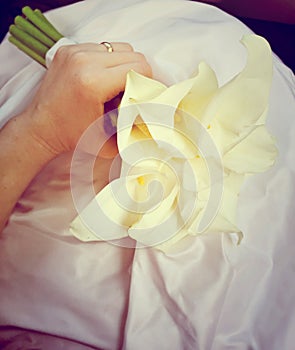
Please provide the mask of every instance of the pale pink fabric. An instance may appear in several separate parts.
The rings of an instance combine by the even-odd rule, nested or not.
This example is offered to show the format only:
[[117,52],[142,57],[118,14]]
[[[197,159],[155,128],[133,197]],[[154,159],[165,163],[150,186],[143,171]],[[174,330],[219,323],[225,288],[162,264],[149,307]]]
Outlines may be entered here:
[[[9,224],[0,237],[0,343],[3,349],[86,349],[90,348],[113,349],[198,349],[203,350],[290,349],[294,347],[295,322],[294,245],[295,241],[294,228],[295,161],[294,74],[274,55],[274,75],[269,110],[268,127],[278,140],[279,157],[276,165],[266,173],[251,177],[244,186],[239,203],[239,224],[246,236],[239,247],[230,236],[220,234],[186,238],[166,254],[154,249],[125,249],[105,242],[82,243],[69,235],[68,226],[76,214],[72,201],[69,180],[71,154],[64,155],[49,164],[31,184],[17,205]],[[202,59],[208,62],[216,72],[220,84],[225,83],[242,69],[246,59],[246,52],[239,42],[242,35],[251,31],[234,18],[208,5],[184,1],[108,1],[89,0],[52,11],[48,16],[62,32],[77,42],[92,41],[128,41],[138,50],[144,53],[152,65],[155,78],[169,84],[189,77]],[[5,40],[0,47],[0,81],[2,87],[0,95],[0,120],[2,124],[27,104],[45,70],[36,63],[32,62]],[[95,170],[98,188],[104,186],[107,180],[109,161],[101,161]]]

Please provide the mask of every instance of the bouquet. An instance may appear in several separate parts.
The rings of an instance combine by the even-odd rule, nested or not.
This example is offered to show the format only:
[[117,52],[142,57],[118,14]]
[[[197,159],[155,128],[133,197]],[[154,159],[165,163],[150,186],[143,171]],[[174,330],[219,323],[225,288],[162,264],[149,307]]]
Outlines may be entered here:
[[[78,210],[79,214],[70,225],[70,232],[81,241],[112,240],[130,238],[141,246],[155,246],[160,249],[165,250],[188,235],[198,235],[206,233],[236,233],[240,242],[242,234],[236,221],[236,212],[240,190],[244,182],[249,176],[269,169],[274,163],[277,152],[274,139],[268,132],[265,125],[269,94],[272,78],[272,59],[270,47],[264,38],[254,35],[248,35],[241,40],[248,52],[248,60],[244,70],[223,86],[218,86],[216,74],[204,61],[199,64],[196,75],[191,78],[168,87],[161,83],[132,72],[128,73],[125,94],[117,102],[120,106],[118,115],[106,114],[105,130],[113,132],[113,127],[117,127],[117,141],[122,164],[120,177],[112,181],[86,206]],[[33,10],[26,5],[22,11],[26,18],[19,16],[15,17],[15,24],[10,27],[9,41],[46,68],[46,54],[63,36],[52,25],[39,10]],[[155,181],[161,186],[151,188],[150,184]]]
[[57,30],[46,18],[39,9],[32,10],[29,6],[25,6],[22,10],[22,12],[25,17],[20,16],[16,16],[14,23],[9,28],[9,33],[12,35],[7,39],[21,50],[43,66],[46,67],[45,57],[49,49],[54,46],[55,43],[63,37]]

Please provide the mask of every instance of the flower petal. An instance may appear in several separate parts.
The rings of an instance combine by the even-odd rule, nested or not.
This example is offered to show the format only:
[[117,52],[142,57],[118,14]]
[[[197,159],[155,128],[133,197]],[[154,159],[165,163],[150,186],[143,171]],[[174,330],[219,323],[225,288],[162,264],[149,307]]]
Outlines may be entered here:
[[248,35],[243,37],[242,42],[246,47],[248,52],[248,56],[246,65],[242,72],[218,90],[205,112],[205,116],[213,120],[216,118],[223,127],[238,135],[242,131],[244,127],[255,124],[267,108],[270,89],[272,76],[272,61],[271,50],[267,41],[263,38],[256,35]]
[[224,167],[238,173],[256,173],[265,171],[271,167],[274,163],[277,155],[277,150],[274,139],[269,133],[264,125],[253,127],[251,132],[244,138],[240,140],[235,144],[224,154],[223,159]]
[[204,123],[203,118],[203,113],[208,104],[211,100],[215,93],[218,88],[218,84],[217,79],[215,73],[205,62],[201,62],[198,67],[197,75],[195,76],[193,84],[189,92],[184,96],[179,105],[179,108]]

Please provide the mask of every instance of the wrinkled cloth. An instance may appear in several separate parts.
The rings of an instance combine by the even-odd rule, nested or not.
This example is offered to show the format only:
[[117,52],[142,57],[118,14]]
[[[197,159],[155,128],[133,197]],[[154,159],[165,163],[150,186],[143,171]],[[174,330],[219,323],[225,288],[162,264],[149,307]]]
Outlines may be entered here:
[[[239,349],[292,349],[295,341],[295,274],[294,251],[295,139],[295,83],[293,73],[274,55],[274,69],[267,123],[268,131],[277,138],[278,158],[275,165],[268,172],[250,177],[243,186],[238,203],[238,224],[245,237],[239,246],[231,235],[210,235],[185,238],[165,253],[155,249],[130,249],[105,242],[83,243],[70,235],[69,224],[77,214],[72,200],[70,186],[70,172],[71,154],[64,154],[47,165],[32,182],[19,201],[6,228],[0,236],[0,343],[3,349],[31,348],[52,349],[83,349],[89,347],[105,349]],[[199,62],[204,61],[215,71],[219,85],[223,85],[243,69],[246,61],[246,52],[240,41],[243,35],[252,32],[236,19],[209,5],[181,0],[143,1],[133,0],[119,1],[88,0],[48,12],[48,17],[63,34],[76,42],[127,41],[137,50],[145,54],[152,66],[155,79],[169,85],[190,77]],[[0,125],[27,106],[44,73],[45,69],[16,49],[5,38],[0,47],[0,106]],[[107,184],[111,160],[100,160],[95,163],[94,175],[97,192]]]

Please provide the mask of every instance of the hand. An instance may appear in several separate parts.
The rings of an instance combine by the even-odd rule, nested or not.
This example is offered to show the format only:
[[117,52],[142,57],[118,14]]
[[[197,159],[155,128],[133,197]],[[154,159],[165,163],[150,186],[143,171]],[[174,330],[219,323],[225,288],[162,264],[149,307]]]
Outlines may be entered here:
[[134,52],[130,44],[118,43],[113,43],[114,52],[109,53],[103,45],[93,44],[84,44],[60,47],[33,100],[26,110],[10,120],[0,131],[0,232],[1,232],[16,202],[31,181],[48,162],[61,153],[68,151],[74,148],[85,129],[97,118],[104,114],[104,103],[111,99],[124,89],[127,72],[132,69],[144,75],[151,76],[151,68],[142,54]]
[[151,68],[142,54],[133,51],[132,47],[126,43],[113,43],[114,52],[108,52],[104,46],[92,43],[88,43],[61,47],[57,52],[48,70],[34,99],[26,111],[26,115],[30,120],[33,137],[55,155],[73,149],[84,131],[93,121],[104,114],[104,103],[108,101],[124,90],[127,72],[132,69],[147,76],[152,76]]

